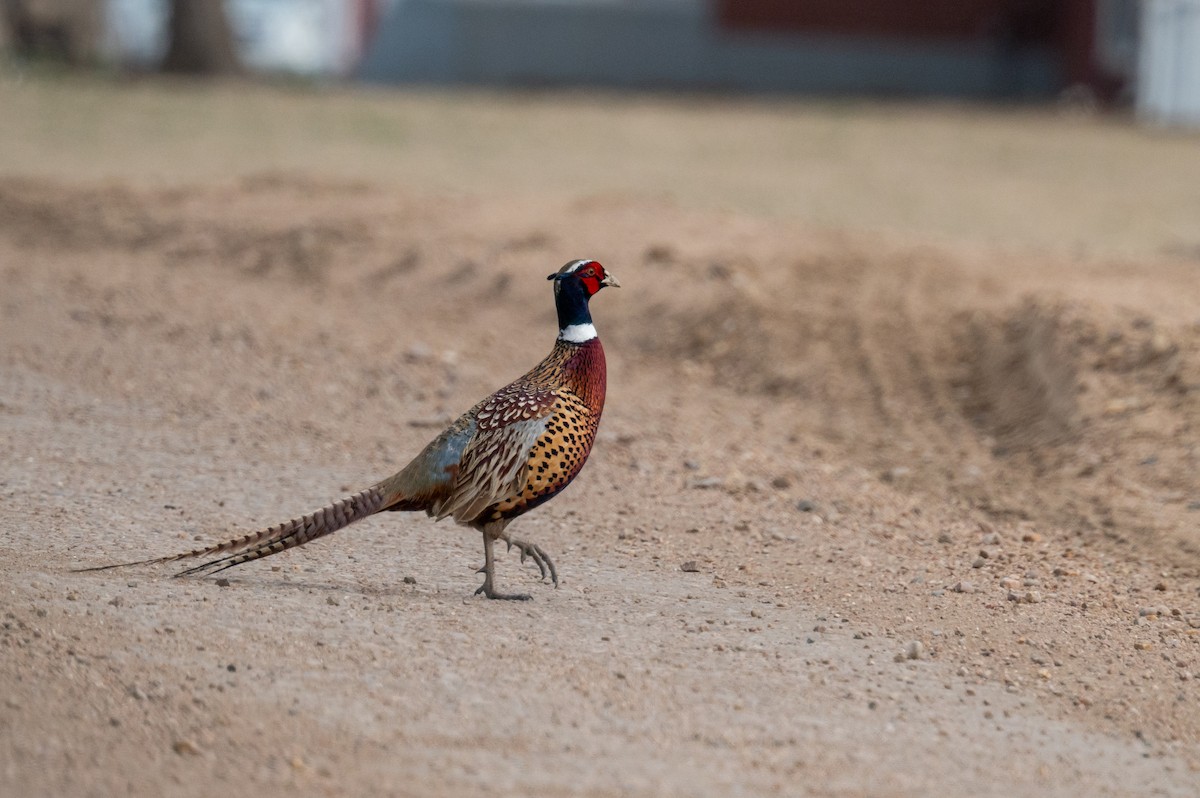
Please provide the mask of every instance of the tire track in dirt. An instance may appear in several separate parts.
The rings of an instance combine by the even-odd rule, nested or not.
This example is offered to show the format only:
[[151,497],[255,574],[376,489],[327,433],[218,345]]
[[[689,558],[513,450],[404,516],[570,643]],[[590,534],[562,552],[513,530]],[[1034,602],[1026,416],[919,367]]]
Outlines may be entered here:
[[[1185,399],[1200,388],[1200,355],[1180,342],[1200,339],[1200,327],[1165,326],[1116,308],[1068,299],[1078,280],[1067,274],[1055,290],[1014,287],[998,293],[992,273],[972,269],[937,249],[880,247],[874,255],[855,249],[789,259],[784,253],[762,253],[705,289],[685,310],[663,296],[637,325],[656,330],[645,352],[669,367],[681,357],[709,374],[715,383],[791,406],[800,437],[821,441],[907,491],[960,500],[992,516],[1071,528],[1099,542],[1137,542],[1182,568],[1197,569],[1195,523],[1179,508],[1200,505],[1200,482],[1178,477],[1195,471],[1197,445],[1171,431],[1197,429],[1196,404]],[[1134,495],[1120,487],[1132,473],[1144,492]],[[1162,460],[1178,467],[1153,469]]]

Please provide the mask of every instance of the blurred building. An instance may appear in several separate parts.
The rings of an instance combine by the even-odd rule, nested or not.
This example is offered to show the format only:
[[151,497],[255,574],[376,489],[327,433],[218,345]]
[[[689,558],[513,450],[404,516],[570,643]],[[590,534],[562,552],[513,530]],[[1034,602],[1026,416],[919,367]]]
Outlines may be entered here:
[[1138,114],[1142,119],[1159,124],[1183,124],[1200,127],[1200,0],[1143,0],[1136,97]]
[[[375,82],[523,86],[581,85],[667,89],[791,92],[888,96],[941,96],[1003,100],[1061,98],[1087,104],[1134,98],[1141,117],[1154,122],[1200,124],[1200,0],[724,0],[203,0],[226,4],[243,64],[255,70],[317,76],[351,76]],[[156,69],[166,50],[170,0],[96,0],[103,12],[104,50],[114,61]],[[25,8],[32,41],[56,42],[78,26],[61,9],[80,8],[80,0],[7,0],[11,28],[20,21],[12,9]]]
[[873,0],[444,0],[399,0],[389,9],[359,71],[364,78],[377,81],[532,85],[581,84],[672,88],[1008,98],[1048,98],[1069,87],[1081,87],[1101,99],[1117,96],[1133,76],[1137,0],[912,0],[902,3]]

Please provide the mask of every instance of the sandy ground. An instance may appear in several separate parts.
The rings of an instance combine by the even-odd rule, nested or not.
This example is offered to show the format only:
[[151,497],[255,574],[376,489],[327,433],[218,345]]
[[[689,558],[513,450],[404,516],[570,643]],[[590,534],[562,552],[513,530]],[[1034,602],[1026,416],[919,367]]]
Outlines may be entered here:
[[[1196,795],[1200,776],[1200,355],[1200,276],[1192,229],[1118,238],[1099,254],[1037,242],[1052,225],[1039,218],[1015,249],[992,242],[1004,222],[948,243],[946,225],[833,224],[600,186],[537,192],[538,176],[500,202],[491,183],[475,192],[320,168],[210,177],[126,178],[74,170],[78,152],[0,176],[0,497],[0,653],[0,793],[15,795],[873,795]],[[475,533],[411,516],[375,517],[313,545],[212,578],[172,580],[169,566],[77,575],[70,568],[170,553],[303,513],[396,470],[454,415],[535,362],[551,345],[555,318],[544,274],[580,255],[602,259],[625,287],[599,295],[592,308],[609,354],[610,400],[590,465],[566,493],[513,527],[554,554],[563,582],[557,591],[506,555],[497,567],[501,586],[534,593],[527,605],[473,599],[481,553]],[[1106,193],[1063,211],[1083,229],[1104,223]],[[1085,122],[1039,117],[1028,124],[1077,131]],[[614,122],[644,119],[643,98]],[[1158,159],[1162,140],[1137,143]]]

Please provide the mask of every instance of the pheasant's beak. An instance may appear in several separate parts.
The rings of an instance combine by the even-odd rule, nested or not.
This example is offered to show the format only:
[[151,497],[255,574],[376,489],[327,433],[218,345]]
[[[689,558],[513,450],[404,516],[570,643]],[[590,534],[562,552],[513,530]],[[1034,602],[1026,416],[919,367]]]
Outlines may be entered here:
[[601,281],[601,286],[620,287],[620,283],[613,274],[609,272],[605,272],[605,277]]

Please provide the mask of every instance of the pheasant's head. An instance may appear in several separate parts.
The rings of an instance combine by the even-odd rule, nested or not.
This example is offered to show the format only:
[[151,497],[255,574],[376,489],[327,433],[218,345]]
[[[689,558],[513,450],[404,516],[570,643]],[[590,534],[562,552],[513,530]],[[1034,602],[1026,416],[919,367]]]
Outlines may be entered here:
[[592,260],[582,259],[568,262],[558,271],[547,276],[547,280],[555,280],[555,291],[556,295],[560,293],[563,286],[569,283],[579,283],[583,288],[588,299],[605,286],[620,287],[619,283],[613,275],[607,272],[599,262]]
[[575,343],[581,343],[596,337],[588,306],[588,300],[605,286],[620,287],[617,279],[595,260],[582,259],[568,262],[558,271],[548,276],[547,280],[553,280],[559,324],[559,339]]

